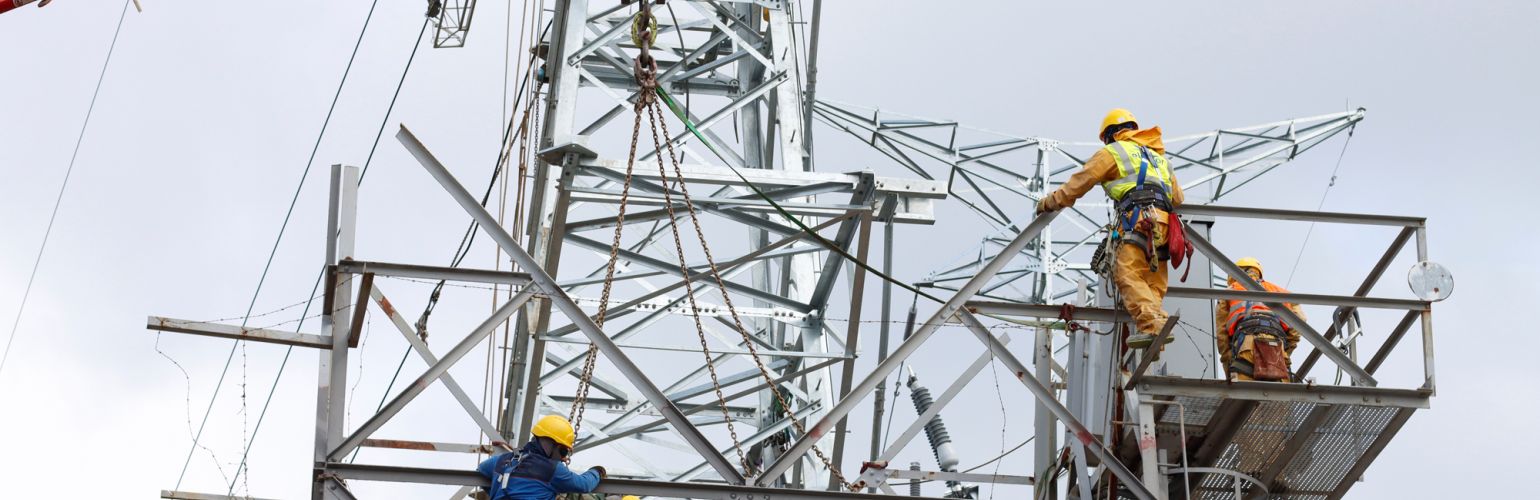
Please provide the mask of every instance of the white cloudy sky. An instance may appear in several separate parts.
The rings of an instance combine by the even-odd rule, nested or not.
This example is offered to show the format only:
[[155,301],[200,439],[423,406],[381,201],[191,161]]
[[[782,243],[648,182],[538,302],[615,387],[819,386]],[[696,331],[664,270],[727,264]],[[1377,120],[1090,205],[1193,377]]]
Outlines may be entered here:
[[[1431,256],[1456,272],[1457,293],[1437,308],[1439,394],[1430,410],[1417,413],[1350,496],[1356,498],[1503,496],[1522,487],[1513,471],[1538,443],[1526,425],[1540,405],[1529,376],[1527,306],[1536,299],[1535,236],[1522,201],[1533,195],[1527,147],[1540,106],[1535,59],[1540,6],[1526,2],[1305,2],[1240,6],[1232,2],[1126,3],[1077,7],[986,1],[939,9],[937,3],[848,1],[825,5],[819,96],[1019,134],[1084,140],[1107,107],[1124,106],[1175,134],[1365,107],[1369,113],[1349,147],[1326,210],[1428,216]],[[31,497],[88,487],[109,497],[148,498],[173,485],[231,344],[171,334],[159,339],[142,328],[145,314],[204,319],[235,317],[244,312],[369,4],[363,0],[309,4],[145,1],[144,14],[129,13],[0,386],[0,489],[8,497]],[[25,8],[0,15],[0,65],[7,77],[0,108],[0,325],[13,320],[119,12],[119,3],[62,0],[45,9]],[[306,299],[321,255],[327,164],[362,164],[421,21],[421,2],[384,2],[376,13],[256,310],[276,309]],[[468,48],[421,51],[390,122],[409,124],[468,185],[480,186],[500,138],[505,6],[483,1]],[[465,222],[462,214],[387,134],[361,196],[360,256],[432,264],[447,260]],[[291,499],[306,495],[316,354],[297,351],[278,387],[242,492]],[[239,351],[183,489],[221,492],[282,357],[283,348],[254,345]],[[1021,387],[1002,383],[1003,405],[989,383],[977,383],[946,416],[965,446],[964,466],[993,456],[1004,432],[1013,444],[1030,432],[1030,406]],[[1301,291],[1347,294],[1390,239],[1387,233],[1317,228],[1292,286]],[[1341,138],[1237,193],[1246,205],[1314,210],[1341,146]],[[938,226],[900,228],[900,249],[900,276],[913,279],[936,267],[926,262],[953,255],[978,234],[959,209],[947,208]],[[475,438],[446,395],[431,393],[381,434],[464,442]],[[1288,268],[1306,227],[1279,224],[1215,231],[1219,246]],[[358,414],[377,401],[403,343],[379,321],[379,342],[365,350]],[[892,169],[837,132],[819,129],[821,170]],[[452,290],[435,324],[441,333],[472,326],[489,307],[486,293]],[[980,351],[970,341],[946,342],[930,354],[937,386],[955,359],[972,359]],[[1413,342],[1385,370],[1405,382],[1420,369]],[[402,299],[408,310],[422,307],[420,287],[386,282]],[[1375,293],[1406,297],[1398,262]],[[372,457],[444,466],[470,466],[470,458]],[[1030,459],[1022,452],[1003,462],[1001,473],[1028,474]],[[863,455],[869,435],[857,424],[850,455]],[[457,374],[479,388],[480,358]],[[492,249],[482,245],[472,263],[492,266]],[[927,459],[917,447],[899,460]],[[870,421],[864,404],[852,422]]]

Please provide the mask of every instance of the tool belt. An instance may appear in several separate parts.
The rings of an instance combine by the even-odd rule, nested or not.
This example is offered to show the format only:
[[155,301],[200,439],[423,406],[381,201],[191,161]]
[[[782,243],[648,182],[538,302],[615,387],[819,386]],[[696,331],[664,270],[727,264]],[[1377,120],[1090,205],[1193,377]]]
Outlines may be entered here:
[[1131,190],[1124,194],[1123,198],[1117,202],[1116,206],[1118,213],[1126,213],[1140,207],[1154,207],[1169,212],[1173,210],[1168,196],[1164,189],[1159,187],[1146,185]]
[[[1258,312],[1249,315],[1236,323],[1232,340],[1232,362],[1229,368],[1232,373],[1241,373],[1259,381],[1290,381],[1290,368],[1286,356],[1286,343],[1285,330],[1281,321],[1270,312]],[[1240,355],[1246,337],[1252,337],[1252,360],[1245,360]]]

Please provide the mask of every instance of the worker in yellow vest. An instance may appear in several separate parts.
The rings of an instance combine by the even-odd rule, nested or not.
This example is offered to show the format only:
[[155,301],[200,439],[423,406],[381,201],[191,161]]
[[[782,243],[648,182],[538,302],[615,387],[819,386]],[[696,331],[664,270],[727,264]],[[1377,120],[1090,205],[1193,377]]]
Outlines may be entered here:
[[[1300,335],[1267,306],[1259,302],[1236,300],[1219,300],[1216,308],[1215,331],[1221,363],[1230,381],[1268,381],[1291,382],[1291,366],[1290,357],[1300,340]],[[1235,263],[1268,292],[1289,293],[1286,289],[1263,279],[1263,266],[1254,257],[1243,257]],[[1306,317],[1297,304],[1285,303],[1287,308],[1302,319]],[[1228,287],[1235,290],[1246,290],[1243,285],[1231,277]]]
[[1180,223],[1171,215],[1173,209],[1183,203],[1183,193],[1169,167],[1159,127],[1140,130],[1131,111],[1114,108],[1102,121],[1098,136],[1105,146],[1084,163],[1083,169],[1071,176],[1060,188],[1044,197],[1037,206],[1038,213],[1067,208],[1099,183],[1116,207],[1116,221],[1113,228],[1116,248],[1112,268],[1112,279],[1122,297],[1123,305],[1134,318],[1138,331],[1127,337],[1126,344],[1132,348],[1147,348],[1164,326],[1168,316],[1162,305],[1167,289],[1167,269],[1163,264],[1172,257],[1181,255],[1179,251],[1168,251],[1168,233],[1180,232]]

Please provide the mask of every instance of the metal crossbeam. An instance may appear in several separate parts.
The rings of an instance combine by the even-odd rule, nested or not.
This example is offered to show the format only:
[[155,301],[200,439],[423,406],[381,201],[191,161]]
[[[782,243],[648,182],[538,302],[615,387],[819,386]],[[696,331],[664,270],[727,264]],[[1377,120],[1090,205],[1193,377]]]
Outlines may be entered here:
[[534,258],[524,251],[518,244],[476,200],[418,140],[403,126],[397,136],[429,174],[437,180],[458,204],[480,224],[480,228],[522,268],[531,274],[532,281],[546,292],[551,302],[589,338],[609,361],[618,368],[669,421],[673,428],[682,435],[689,444],[706,458],[723,478],[735,484],[743,484],[743,477],[704,437],[657,387],[648,380],[644,373],[566,294],[552,277],[545,272]]
[[1187,379],[1183,378],[1146,376],[1138,382],[1137,387],[1141,394],[1148,395],[1201,397],[1259,401],[1288,401],[1310,403],[1324,403],[1366,406],[1425,409],[1430,407],[1431,390],[1423,389],[1398,389],[1356,386],[1341,386],[1262,382],[1230,382],[1219,380]]
[[[871,494],[819,491],[806,491],[791,489],[751,486],[729,485],[719,483],[650,481],[618,478],[609,478],[601,482],[595,492],[600,494],[631,495],[670,498],[684,498],[718,500],[768,499],[783,500],[892,500],[892,496]],[[351,480],[435,484],[459,486],[485,486],[489,480],[474,471],[335,463],[326,463],[325,470]],[[907,497],[925,500],[943,500],[935,497]]]
[[1007,246],[1008,252],[1001,252],[1002,256],[989,262],[976,277],[963,286],[961,290],[944,304],[886,359],[878,363],[868,375],[849,392],[852,396],[843,398],[821,419],[807,430],[807,434],[799,437],[776,461],[766,467],[758,482],[762,487],[774,481],[813,446],[814,442],[832,429],[835,423],[847,414],[886,377],[911,355],[948,319],[962,309],[967,301],[982,288],[989,278],[1009,261],[1009,257],[1017,254],[1057,216],[1059,212],[1048,212],[1035,219]]
[[[1264,302],[1275,314],[1347,373],[1358,383],[1370,386],[1378,385],[1376,380],[1306,322],[1281,302]],[[1262,286],[1234,264],[1234,260],[1226,256],[1198,232],[1189,226],[1186,232],[1189,241],[1232,279],[1240,283],[1248,290],[1256,292],[1264,291]]]
[[147,318],[146,328],[150,330],[199,335],[239,340],[243,340],[328,350],[332,348],[332,340],[327,336],[259,328],[249,328],[232,325],[153,316]]

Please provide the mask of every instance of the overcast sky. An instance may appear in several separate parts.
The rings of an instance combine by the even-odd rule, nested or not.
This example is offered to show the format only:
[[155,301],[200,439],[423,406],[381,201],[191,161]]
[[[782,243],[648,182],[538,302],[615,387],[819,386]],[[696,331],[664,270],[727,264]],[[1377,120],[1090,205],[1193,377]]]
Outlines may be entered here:
[[[983,1],[942,9],[935,2],[828,1],[820,55],[819,96],[1017,134],[1086,141],[1107,108],[1126,107],[1174,136],[1363,107],[1369,111],[1346,152],[1325,210],[1427,216],[1430,254],[1455,272],[1456,294],[1436,307],[1438,391],[1431,410],[1418,412],[1350,494],[1351,499],[1512,495],[1522,479],[1512,472],[1539,442],[1529,428],[1540,401],[1531,379],[1529,306],[1539,296],[1527,199],[1533,196],[1529,130],[1540,113],[1540,69],[1535,64],[1540,6],[1530,2],[1185,2],[1068,6]],[[246,308],[370,3],[363,0],[298,4],[144,1],[145,13],[129,12],[0,386],[0,490],[8,497],[34,497],[85,488],[113,497],[150,498],[173,485],[231,345],[227,341],[146,332],[145,315],[206,319],[239,317]],[[14,318],[118,16],[119,3],[67,0],[0,14],[0,66],[9,76],[0,106],[0,325]],[[390,136],[398,122],[408,124],[467,185],[479,186],[496,155],[502,122],[505,6],[482,1],[467,48],[420,51],[361,194],[359,254],[368,259],[441,264],[448,259],[466,218]],[[363,163],[422,19],[420,2],[381,2],[255,309],[268,312],[306,299],[321,259],[327,165]],[[281,381],[241,490],[260,497],[295,498],[306,495],[314,411],[315,353],[296,350]],[[182,489],[222,493],[285,352],[281,346],[253,345],[239,351]],[[1031,405],[1019,384],[1001,383],[1002,402],[984,374],[956,404],[979,411],[945,413],[964,451],[963,466],[983,461],[1031,433]],[[1317,227],[1294,276],[1290,288],[1311,293],[1350,294],[1394,233]],[[1344,139],[1340,137],[1237,193],[1228,204],[1312,210],[1319,204]],[[916,280],[979,236],[965,212],[951,206],[936,226],[900,228],[900,249],[899,276]],[[1275,270],[1292,265],[1307,225],[1216,226],[1215,240],[1227,253],[1257,255]],[[380,434],[464,443],[476,435],[445,393],[430,393]],[[356,413],[371,411],[404,344],[385,321],[375,321],[376,345],[364,347]],[[482,290],[450,290],[435,324],[439,350],[485,315],[491,301]],[[839,132],[818,128],[820,170],[895,169]],[[933,350],[934,390],[981,350],[964,340]],[[1384,370],[1405,387],[1421,375],[1416,342],[1409,342]],[[1411,261],[1397,261],[1375,295],[1409,297],[1402,278]],[[470,467],[472,459],[378,454],[366,459]],[[401,300],[409,311],[423,305],[420,284],[384,282]],[[862,404],[848,455],[864,456],[870,415]],[[479,394],[482,360],[475,355],[455,373]],[[1030,474],[1030,455],[1022,451],[1002,462],[1001,473]],[[298,318],[293,308],[263,319],[265,325]],[[923,447],[912,447],[899,461],[930,460]],[[492,247],[480,246],[476,266],[492,266]],[[1388,328],[1382,318],[1368,342],[1376,346]],[[862,352],[875,352],[874,335],[866,333]]]

